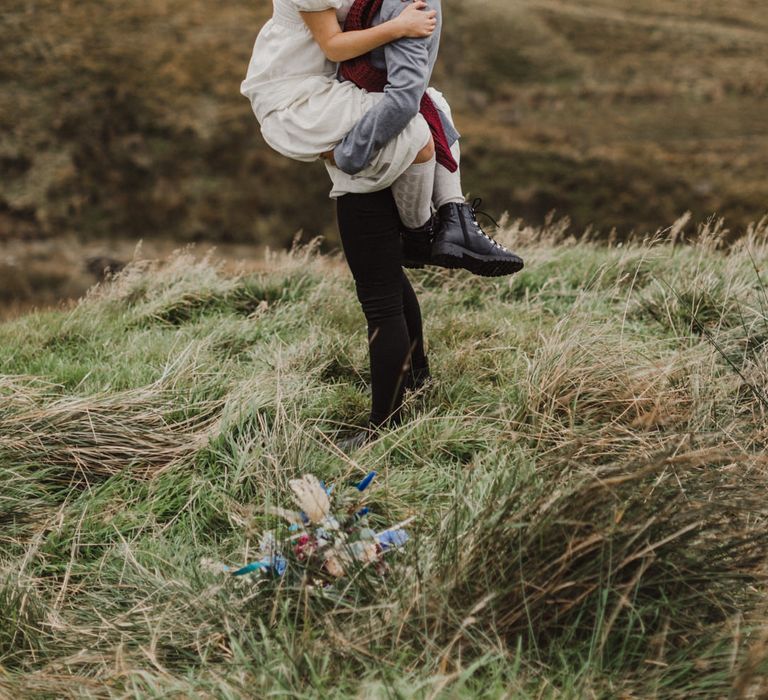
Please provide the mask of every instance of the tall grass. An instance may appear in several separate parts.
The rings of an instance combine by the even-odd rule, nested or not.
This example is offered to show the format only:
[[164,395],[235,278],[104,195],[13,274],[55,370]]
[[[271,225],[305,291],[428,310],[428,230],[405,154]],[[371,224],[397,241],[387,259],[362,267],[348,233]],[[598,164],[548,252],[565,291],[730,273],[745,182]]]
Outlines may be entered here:
[[[339,259],[318,254],[317,243],[267,257],[269,273],[234,274],[185,250],[163,261],[135,262],[66,311],[31,314],[0,326],[0,693],[30,697],[260,697],[271,693],[302,697],[759,697],[768,690],[766,595],[768,426],[762,392],[768,383],[768,299],[765,286],[768,234],[765,221],[726,250],[713,223],[692,246],[653,238],[611,248],[564,237],[565,228],[508,226],[499,237],[521,249],[529,265],[516,277],[490,280],[434,269],[410,273],[422,301],[435,382],[429,390],[407,395],[408,422],[350,456],[332,442],[340,428],[365,421],[368,404],[365,329],[350,277]],[[351,480],[371,469],[381,473],[370,506],[383,525],[414,515],[413,539],[382,578],[366,568],[326,589],[269,579],[236,582],[212,571],[206,562],[247,562],[271,521],[263,506],[289,504],[287,480],[308,471],[334,483]]]

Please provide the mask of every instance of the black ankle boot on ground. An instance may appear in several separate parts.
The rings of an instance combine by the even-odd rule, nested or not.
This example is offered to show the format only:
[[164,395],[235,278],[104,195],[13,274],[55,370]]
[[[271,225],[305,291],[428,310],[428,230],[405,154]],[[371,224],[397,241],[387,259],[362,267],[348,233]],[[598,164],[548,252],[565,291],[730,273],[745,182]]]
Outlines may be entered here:
[[371,424],[365,428],[359,428],[347,434],[336,442],[336,446],[346,454],[350,454],[361,448],[376,438],[379,434]]
[[417,229],[404,229],[401,231],[402,253],[402,263],[403,267],[416,269],[424,268],[425,264],[430,264],[431,249],[434,235],[434,217],[427,224]]
[[431,263],[442,267],[453,268],[463,268],[477,275],[490,277],[514,274],[523,268],[523,260],[487,235],[477,222],[476,213],[479,200],[475,200],[472,206],[465,203],[447,203],[438,210],[438,219],[431,251]]

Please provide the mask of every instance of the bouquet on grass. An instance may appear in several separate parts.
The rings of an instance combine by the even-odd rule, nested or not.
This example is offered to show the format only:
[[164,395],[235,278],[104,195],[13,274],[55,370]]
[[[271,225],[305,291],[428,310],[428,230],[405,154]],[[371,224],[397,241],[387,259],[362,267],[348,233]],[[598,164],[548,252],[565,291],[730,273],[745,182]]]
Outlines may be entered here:
[[365,506],[365,493],[375,478],[377,472],[371,472],[360,483],[337,492],[334,486],[327,487],[313,475],[309,474],[289,482],[298,511],[269,507],[268,512],[284,519],[288,525],[288,533],[281,539],[274,530],[264,533],[260,543],[260,559],[237,569],[225,567],[225,571],[237,577],[255,573],[282,576],[291,571],[308,571],[316,578],[328,582],[346,576],[357,566],[373,564],[381,575],[387,571],[383,558],[386,553],[403,547],[410,537],[404,529],[414,518],[378,532],[371,528],[369,522],[369,508]]

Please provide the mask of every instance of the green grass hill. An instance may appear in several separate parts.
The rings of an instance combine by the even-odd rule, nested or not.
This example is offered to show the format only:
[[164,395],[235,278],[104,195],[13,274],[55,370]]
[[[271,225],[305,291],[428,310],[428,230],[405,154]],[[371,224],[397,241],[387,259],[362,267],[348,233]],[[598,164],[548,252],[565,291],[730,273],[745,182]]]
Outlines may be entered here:
[[[768,620],[765,613],[768,542],[768,292],[768,230],[763,223],[726,251],[718,226],[705,227],[694,246],[679,243],[680,223],[665,238],[607,247],[567,237],[562,226],[505,228],[499,239],[519,247],[529,266],[516,277],[489,280],[437,269],[411,273],[423,306],[435,384],[407,398],[407,422],[349,456],[332,444],[338,428],[364,422],[368,406],[366,332],[350,275],[337,257],[319,254],[316,243],[268,256],[266,272],[232,274],[187,250],[160,261],[139,260],[68,308],[30,314],[0,325],[0,697],[19,698],[249,698],[260,697],[461,698],[758,698],[768,693]],[[381,474],[370,496],[376,517],[389,524],[414,515],[411,543],[392,559],[385,577],[366,568],[326,589],[267,578],[240,583],[208,569],[206,562],[247,562],[273,519],[263,506],[289,504],[287,481],[306,472],[339,484],[373,470]]]

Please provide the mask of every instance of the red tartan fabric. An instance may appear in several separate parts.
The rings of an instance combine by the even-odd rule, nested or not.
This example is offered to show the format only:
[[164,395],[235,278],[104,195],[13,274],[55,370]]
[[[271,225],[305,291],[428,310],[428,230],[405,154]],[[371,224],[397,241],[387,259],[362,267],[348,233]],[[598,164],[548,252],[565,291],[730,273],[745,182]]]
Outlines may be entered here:
[[[370,92],[383,92],[388,82],[386,71],[377,68],[371,63],[370,53],[341,63],[340,73],[343,78]],[[458,165],[452,155],[438,109],[430,97],[425,93],[421,98],[420,111],[430,128],[435,145],[437,162],[451,172],[456,172]],[[345,22],[344,31],[367,29],[371,26],[372,19],[381,7],[383,0],[356,0],[350,9]]]

